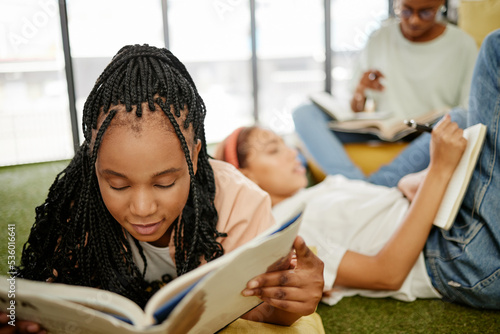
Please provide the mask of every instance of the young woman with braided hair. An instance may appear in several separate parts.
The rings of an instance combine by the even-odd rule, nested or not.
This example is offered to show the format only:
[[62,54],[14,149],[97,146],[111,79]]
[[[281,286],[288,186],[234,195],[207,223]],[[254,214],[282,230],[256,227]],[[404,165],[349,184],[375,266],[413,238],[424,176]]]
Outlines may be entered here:
[[[50,190],[45,203],[36,209],[36,219],[23,252],[19,275],[23,278],[102,288],[125,296],[143,307],[154,292],[172,279],[237,248],[274,224],[269,196],[226,163],[210,160],[206,150],[204,127],[205,107],[192,79],[181,62],[167,50],[144,45],[123,47],[99,77],[84,106],[83,119],[84,142],[66,169],[58,175]],[[264,274],[252,280],[242,294],[258,296],[265,302],[245,315],[245,319],[288,325],[304,315],[313,313],[321,297],[323,285],[321,261],[309,251],[302,239],[297,238],[294,244],[297,260],[296,269]],[[38,324],[18,321],[18,330],[31,328],[34,333],[39,329]],[[280,285],[285,277],[288,284]]]

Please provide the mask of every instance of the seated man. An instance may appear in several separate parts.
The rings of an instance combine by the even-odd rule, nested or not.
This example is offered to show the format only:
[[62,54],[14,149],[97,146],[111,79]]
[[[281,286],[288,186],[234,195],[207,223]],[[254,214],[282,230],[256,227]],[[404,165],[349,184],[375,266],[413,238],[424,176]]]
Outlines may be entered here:
[[[446,107],[466,106],[470,88],[470,81],[478,49],[473,39],[457,27],[437,21],[436,14],[445,1],[439,0],[400,0],[395,8],[401,20],[383,25],[379,30],[373,33],[361,55],[353,80],[354,86],[351,107],[354,111],[363,111],[368,96],[375,102],[376,110],[387,111],[398,117],[415,117],[429,111]],[[315,105],[307,104],[296,109],[293,114],[296,130],[309,152],[322,170],[327,174],[340,173],[350,178],[365,179],[362,172],[345,169],[351,164],[344,152],[343,143],[366,141],[377,137],[335,132],[329,130],[328,123],[331,119]],[[369,181],[377,184],[395,186],[400,177],[399,166],[394,165],[392,169],[371,177]],[[414,157],[412,165],[404,167],[404,173],[415,172],[423,169],[430,161],[424,157]],[[425,149],[430,141],[427,135],[422,145]],[[462,125],[461,116],[452,119]]]

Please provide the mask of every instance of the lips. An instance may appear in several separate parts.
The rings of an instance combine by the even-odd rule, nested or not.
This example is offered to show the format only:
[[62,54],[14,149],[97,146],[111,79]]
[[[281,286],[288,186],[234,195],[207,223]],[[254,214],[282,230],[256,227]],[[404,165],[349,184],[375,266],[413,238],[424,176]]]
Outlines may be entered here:
[[295,166],[293,170],[294,173],[298,173],[301,174],[305,173],[305,169],[303,165],[301,164],[299,164]]
[[133,228],[138,234],[143,235],[150,235],[156,233],[160,227],[161,220],[160,222],[149,224],[131,224]]

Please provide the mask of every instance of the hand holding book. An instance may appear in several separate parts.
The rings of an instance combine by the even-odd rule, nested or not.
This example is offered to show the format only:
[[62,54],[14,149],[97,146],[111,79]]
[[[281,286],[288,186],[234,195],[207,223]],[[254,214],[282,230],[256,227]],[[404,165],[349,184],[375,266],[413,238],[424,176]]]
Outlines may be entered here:
[[[242,293],[245,296],[256,296],[274,308],[273,312],[282,312],[282,317],[283,325],[288,325],[294,322],[299,317],[290,318],[290,313],[304,315],[308,315],[314,312],[322,296],[324,282],[323,275],[323,263],[306,245],[304,241],[301,237],[297,237],[293,245],[296,257],[288,271],[272,271],[258,276],[248,282],[247,287]],[[245,319],[252,320],[256,317],[262,317],[262,311],[256,308],[244,316]],[[296,292],[299,287],[299,293]]]
[[[431,152],[434,156],[433,163],[453,169],[447,173],[451,175],[450,180],[433,224],[447,230],[452,226],[472,176],[472,172],[476,164],[479,157],[486,132],[486,126],[482,124],[477,124],[469,127],[463,131],[449,121],[449,116],[444,117],[447,130],[441,126],[436,128],[438,133],[434,137],[433,144]],[[398,187],[409,200],[412,201],[418,189],[420,184],[424,179],[428,169],[421,172],[407,175],[400,180]],[[443,138],[443,132],[448,132],[452,137]],[[420,129],[431,133],[431,128],[425,129]],[[415,124],[417,129],[420,124],[412,123],[411,125]]]
[[[214,333],[263,302],[257,295],[244,297],[241,293],[248,281],[267,271],[276,261],[287,257],[298,231],[301,216],[294,213],[293,217],[272,228],[226,255],[201,266],[179,277],[165,286],[153,295],[143,310],[131,300],[115,293],[94,288],[54,283],[39,282],[16,278],[16,319],[29,319],[40,324],[52,333],[67,333],[68,325],[72,328],[71,332],[81,332],[97,334],[114,332],[127,333],[177,333],[177,329],[181,327],[193,333]],[[5,307],[9,303],[8,292],[8,283],[3,276],[0,282],[0,307]],[[308,264],[312,259],[308,255],[303,257]],[[292,275],[290,282],[297,284]],[[261,312],[259,321],[263,321]],[[282,270],[278,273],[289,273]]]

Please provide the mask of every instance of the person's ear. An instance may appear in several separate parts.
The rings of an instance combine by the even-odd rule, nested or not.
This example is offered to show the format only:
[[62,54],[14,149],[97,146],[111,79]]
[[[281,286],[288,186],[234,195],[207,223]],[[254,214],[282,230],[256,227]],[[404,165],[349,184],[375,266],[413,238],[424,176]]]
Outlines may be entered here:
[[199,153],[201,149],[201,141],[202,140],[198,139],[196,145],[194,145],[194,148],[192,152],[193,173],[195,174],[197,173],[197,169],[198,159]]

